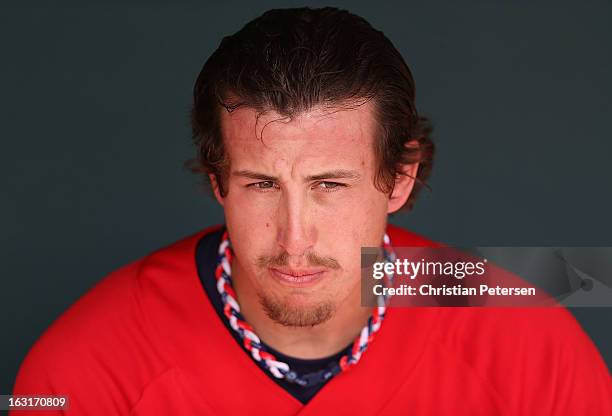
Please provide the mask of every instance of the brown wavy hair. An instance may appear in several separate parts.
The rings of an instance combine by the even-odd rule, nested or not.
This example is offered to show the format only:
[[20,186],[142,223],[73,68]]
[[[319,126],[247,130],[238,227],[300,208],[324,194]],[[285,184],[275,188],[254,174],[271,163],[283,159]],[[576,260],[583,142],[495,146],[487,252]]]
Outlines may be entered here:
[[186,164],[194,172],[215,175],[222,197],[227,193],[224,183],[227,178],[229,163],[224,147],[220,126],[220,111],[231,111],[243,105],[261,112],[274,110],[284,117],[290,118],[317,106],[338,109],[359,105],[368,101],[373,101],[377,127],[377,136],[374,141],[374,150],[378,163],[374,184],[381,192],[390,193],[403,165],[419,162],[414,188],[404,208],[410,209],[417,194],[426,182],[432,167],[434,147],[431,137],[431,126],[427,119],[418,115],[415,105],[415,86],[410,70],[401,55],[385,35],[371,26],[366,20],[347,11],[334,8],[297,8],[270,10],[248,23],[238,32],[223,39],[217,49],[205,63],[194,86],[191,116],[192,136],[197,149],[197,157]]

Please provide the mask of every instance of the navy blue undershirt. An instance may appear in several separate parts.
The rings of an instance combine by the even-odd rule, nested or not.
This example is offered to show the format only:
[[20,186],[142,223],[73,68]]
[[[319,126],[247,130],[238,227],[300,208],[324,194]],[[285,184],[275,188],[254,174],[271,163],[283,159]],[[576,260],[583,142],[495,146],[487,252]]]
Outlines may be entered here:
[[[198,243],[196,250],[196,265],[201,282],[210,301],[222,321],[236,341],[242,346],[242,341],[240,337],[230,326],[229,321],[223,313],[223,307],[220,296],[216,288],[216,280],[214,274],[216,266],[218,249],[224,229],[204,235]],[[266,345],[267,350],[281,361],[287,363],[291,369],[300,374],[312,373],[326,368],[334,362],[338,362],[340,358],[350,350],[351,344],[335,355],[320,359],[300,359],[288,356],[277,351]],[[307,403],[326,383],[326,381],[316,385],[304,387],[284,380],[275,378],[270,372],[262,368],[265,374],[303,404]],[[245,348],[245,351],[258,366],[261,366],[251,356]]]

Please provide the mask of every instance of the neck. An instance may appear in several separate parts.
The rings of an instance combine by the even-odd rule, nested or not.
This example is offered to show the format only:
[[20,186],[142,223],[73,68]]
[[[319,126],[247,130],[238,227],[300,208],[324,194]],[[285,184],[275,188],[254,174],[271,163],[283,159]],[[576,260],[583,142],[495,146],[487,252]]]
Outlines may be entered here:
[[342,350],[355,340],[371,314],[372,308],[364,307],[360,304],[361,291],[358,278],[343,302],[337,305],[334,315],[325,322],[315,326],[301,327],[291,327],[282,325],[270,319],[260,304],[255,288],[250,284],[250,280],[244,276],[244,272],[235,260],[232,271],[232,279],[238,302],[243,316],[263,342],[279,352],[292,357],[304,359],[313,359],[326,357],[334,354]]

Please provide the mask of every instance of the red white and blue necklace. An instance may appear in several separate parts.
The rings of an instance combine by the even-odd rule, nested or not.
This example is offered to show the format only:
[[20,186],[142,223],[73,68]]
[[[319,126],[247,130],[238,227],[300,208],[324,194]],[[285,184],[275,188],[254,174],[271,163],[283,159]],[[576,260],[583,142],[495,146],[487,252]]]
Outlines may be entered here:
[[[231,274],[231,263],[234,256],[227,230],[225,230],[222,237],[218,252],[218,259],[215,272],[216,286],[223,304],[223,311],[232,329],[237,332],[242,340],[242,345],[259,365],[272,374],[275,378],[282,379],[306,387],[321,383],[338,374],[347,370],[353,365],[357,364],[383,322],[389,297],[380,295],[377,300],[377,306],[373,308],[372,314],[358,336],[353,343],[350,351],[330,366],[316,372],[301,375],[292,370],[287,363],[278,360],[274,355],[270,353],[251,327],[242,316],[235,292],[232,285]],[[396,256],[387,233],[383,239],[383,253],[385,261],[394,263]],[[391,286],[393,281],[393,275],[387,274],[387,284]]]

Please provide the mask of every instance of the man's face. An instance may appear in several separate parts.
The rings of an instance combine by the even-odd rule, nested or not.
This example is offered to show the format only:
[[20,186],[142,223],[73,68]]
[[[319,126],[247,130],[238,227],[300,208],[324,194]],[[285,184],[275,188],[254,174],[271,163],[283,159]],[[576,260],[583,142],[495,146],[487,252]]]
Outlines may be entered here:
[[373,185],[376,164],[373,148],[375,122],[371,104],[367,103],[351,110],[329,110],[315,109],[292,119],[285,119],[275,112],[261,114],[250,108],[240,108],[230,113],[223,111],[221,117],[222,133],[230,164],[225,198],[216,197],[223,206],[235,256],[232,266],[234,276],[240,276],[240,286],[249,289],[242,292],[256,294],[269,317],[279,323],[291,326],[311,326],[324,322],[348,302],[352,305],[360,305],[360,247],[365,246],[379,246],[382,241],[390,199]]

